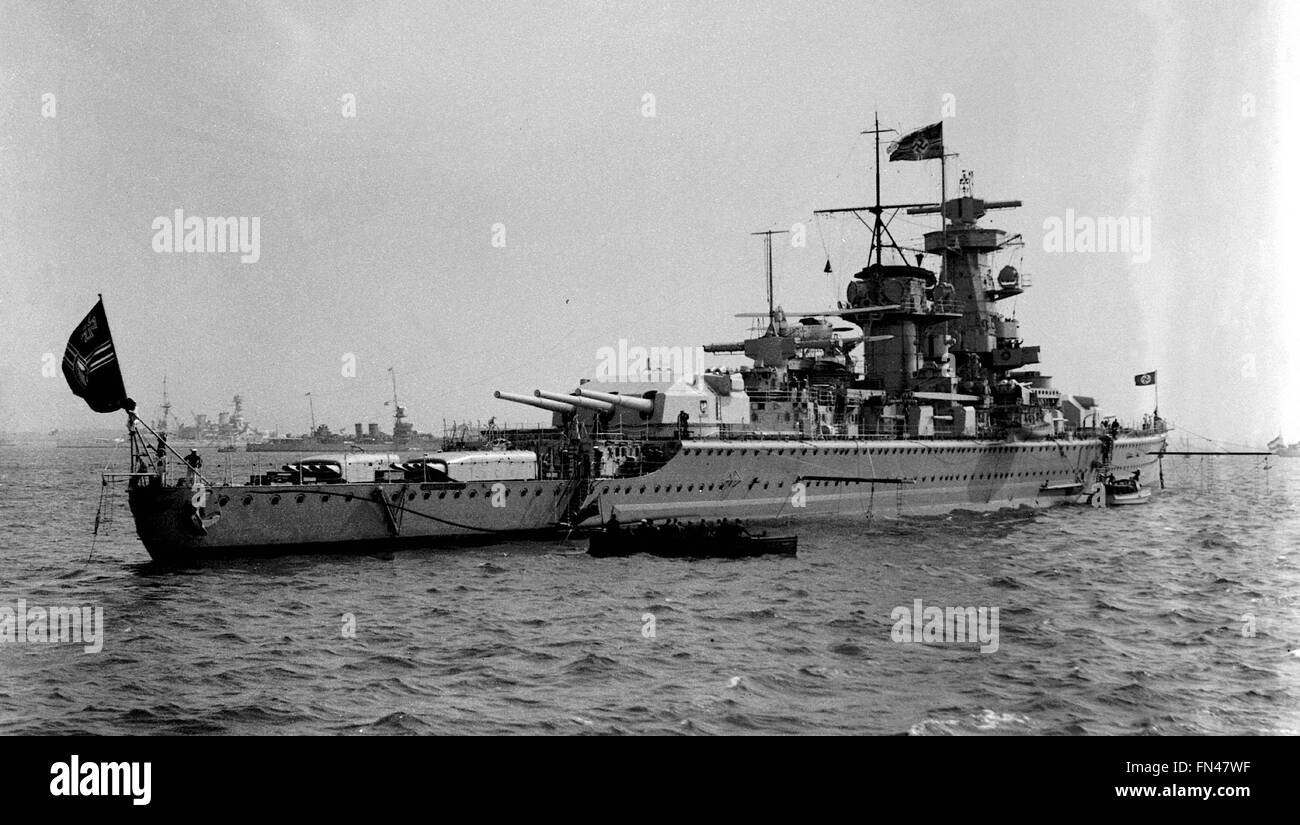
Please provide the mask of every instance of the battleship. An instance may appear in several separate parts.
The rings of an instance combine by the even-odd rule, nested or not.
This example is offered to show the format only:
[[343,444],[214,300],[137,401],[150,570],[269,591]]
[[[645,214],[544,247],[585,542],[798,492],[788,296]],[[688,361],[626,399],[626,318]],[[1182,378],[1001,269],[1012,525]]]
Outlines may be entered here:
[[[837,516],[886,517],[1067,504],[1108,505],[1117,479],[1127,477],[1133,491],[1156,475],[1170,426],[1157,412],[1131,427],[1104,416],[1095,397],[1061,392],[1039,368],[1040,347],[1022,341],[1016,319],[999,310],[1001,302],[1024,293],[1030,278],[1000,259],[1020,238],[981,222],[990,211],[1015,209],[1020,201],[976,198],[971,174],[963,174],[959,194],[949,200],[945,172],[938,202],[881,204],[880,127],[876,124],[875,205],[823,211],[856,216],[872,230],[871,251],[835,309],[789,313],[773,302],[772,232],[767,235],[767,310],[739,315],[757,322],[751,338],[708,345],[705,352],[744,356],[748,365],[635,381],[583,380],[569,391],[495,392],[495,399],[548,411],[550,426],[498,430],[480,449],[453,444],[419,454],[336,450],[286,463],[280,469],[240,478],[216,479],[191,466],[134,413],[134,405],[103,361],[113,353],[101,300],[70,340],[64,367],[71,388],[99,411],[127,410],[132,471],[105,475],[104,483],[125,481],[137,533],[154,560],[179,563],[204,558],[297,552],[388,550],[672,520],[675,524],[788,521]],[[904,136],[889,147],[889,160],[944,160],[941,123]],[[901,213],[939,218],[919,249],[900,247],[889,228],[889,219]]]
[[172,411],[173,406],[168,398],[166,377],[164,375],[161,414],[155,425],[160,433],[168,433],[170,424],[174,424],[175,428],[169,435],[174,442],[215,447],[222,451],[231,451],[247,447],[252,448],[266,438],[267,434],[254,428],[243,415],[243,396],[237,394],[232,397],[233,412],[220,411],[215,422],[208,414],[191,412],[194,424],[186,424],[180,421]]
[[388,368],[393,384],[393,396],[391,403],[395,412],[392,434],[381,431],[378,424],[372,422],[365,426],[359,422],[353,424],[354,431],[351,436],[331,430],[326,424],[315,424],[314,404],[309,405],[312,412],[312,427],[307,434],[297,437],[290,436],[268,438],[255,443],[247,443],[247,452],[301,452],[311,450],[325,450],[400,451],[437,449],[443,440],[431,434],[419,432],[406,419],[406,409],[398,400],[395,370]]
[[[152,427],[161,435],[165,435],[174,443],[215,448],[224,453],[244,448],[255,449],[269,434],[252,426],[243,415],[243,396],[235,395],[232,400],[233,412],[220,411],[214,421],[209,414],[191,412],[193,424],[185,424],[173,411],[174,404],[169,400],[166,375],[164,376],[162,401],[159,407],[159,414]],[[121,436],[107,437],[88,436],[56,430],[49,434],[56,437],[55,447],[62,448],[118,447],[128,440]]]

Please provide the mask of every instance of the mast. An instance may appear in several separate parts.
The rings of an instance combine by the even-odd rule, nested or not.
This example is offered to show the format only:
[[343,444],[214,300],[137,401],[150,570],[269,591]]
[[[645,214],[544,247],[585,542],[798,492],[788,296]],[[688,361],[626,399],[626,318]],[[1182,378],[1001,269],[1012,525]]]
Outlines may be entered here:
[[941,281],[946,281],[947,275],[947,240],[946,191],[946,154],[941,153],[941,205],[940,214],[943,249],[942,253],[939,277]]
[[[941,266],[939,277],[941,281],[948,282],[947,273],[947,257],[948,253],[947,236],[948,221],[946,211],[946,158],[951,157],[959,157],[959,153],[945,153],[940,154],[941,166],[941,198],[940,207],[941,233],[942,243]],[[963,195],[970,195],[968,191]]]
[[875,169],[875,225],[873,233],[873,242],[876,247],[877,266],[882,265],[882,251],[879,241],[882,218],[881,203],[881,175],[880,152],[880,132],[878,118],[878,112],[874,112],[874,127]]
[[159,423],[159,431],[165,435],[168,423],[168,419],[172,406],[168,398],[167,381],[166,373],[164,373],[163,382],[163,400],[161,405],[162,417]]
[[405,412],[398,402],[395,368],[390,366],[388,371],[392,377],[394,417],[393,438],[396,441],[402,440],[403,436],[399,432],[402,428],[405,416]]
[[769,329],[775,332],[776,322],[774,299],[772,238],[773,234],[789,234],[789,230],[768,230],[760,232],[750,233],[756,236],[764,236],[765,240],[766,262],[766,277]]
[[[874,129],[866,130],[860,134],[872,134],[874,138],[875,160],[875,205],[864,210],[874,215],[872,230],[873,235],[872,244],[877,266],[883,265],[883,238],[888,231],[883,222],[883,207],[881,200],[880,134],[897,131],[892,129],[880,129],[879,124],[878,111],[874,115]],[[857,210],[818,210],[827,212],[852,211]],[[894,245],[897,250],[897,245],[895,241]]]

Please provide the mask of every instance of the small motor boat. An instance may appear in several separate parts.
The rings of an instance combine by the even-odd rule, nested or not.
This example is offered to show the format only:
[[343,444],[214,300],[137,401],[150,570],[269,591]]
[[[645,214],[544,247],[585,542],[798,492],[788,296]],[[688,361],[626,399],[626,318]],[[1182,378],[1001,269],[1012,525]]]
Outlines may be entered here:
[[769,536],[765,533],[752,534],[739,523],[725,521],[717,523],[682,524],[675,522],[660,524],[642,522],[626,527],[611,525],[590,535],[588,553],[594,557],[622,557],[642,553],[667,558],[746,558],[767,555],[797,555],[797,536]]
[[1136,474],[1132,478],[1116,480],[1112,477],[1103,481],[1106,495],[1107,506],[1131,505],[1148,503],[1152,494],[1149,488],[1142,487]]

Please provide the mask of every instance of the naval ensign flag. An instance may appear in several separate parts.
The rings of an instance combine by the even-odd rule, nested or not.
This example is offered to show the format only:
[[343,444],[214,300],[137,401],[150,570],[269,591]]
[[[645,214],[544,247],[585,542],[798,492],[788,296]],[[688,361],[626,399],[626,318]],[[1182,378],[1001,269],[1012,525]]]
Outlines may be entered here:
[[1156,371],[1153,371],[1141,374],[1134,376],[1135,385],[1142,386],[1150,386],[1156,384]]
[[136,404],[126,396],[122,377],[101,298],[79,325],[68,341],[62,367],[65,378],[73,393],[83,398],[92,410],[103,414],[121,409],[133,410]]
[[916,161],[943,157],[943,125],[942,121],[914,131],[903,136],[888,147],[889,161]]

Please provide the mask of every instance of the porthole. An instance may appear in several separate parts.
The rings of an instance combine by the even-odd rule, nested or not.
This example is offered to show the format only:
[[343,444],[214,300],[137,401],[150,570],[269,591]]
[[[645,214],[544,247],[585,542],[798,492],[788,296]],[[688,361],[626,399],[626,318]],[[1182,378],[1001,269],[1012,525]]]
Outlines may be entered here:
[[602,493],[607,494],[610,492],[610,488],[607,486],[602,489]]
[[446,491],[439,493],[438,497],[440,500],[445,499],[446,495]]
[[475,490],[471,490],[468,494],[469,498],[475,498],[477,495],[477,491]]
[[351,502],[354,498],[354,494],[352,493],[347,493],[345,496],[345,502]]
[[431,492],[427,491],[423,493],[423,499],[425,500],[429,500],[431,496]]
[[462,492],[458,491],[453,494],[453,498],[455,499],[459,499],[461,497],[461,493]]
[[280,499],[280,495],[273,495],[269,502],[273,505],[279,504]]
[[253,498],[251,495],[247,495],[242,499],[242,503],[246,506],[252,503]]
[[[321,495],[321,502],[324,503],[329,501],[330,496],[326,494],[322,494],[324,495]],[[427,493],[426,496],[427,498]]]
[[401,497],[401,492],[397,492],[391,495],[391,500],[395,503],[399,501]]
[[305,494],[298,494],[295,499],[295,503],[302,504],[305,500]]
[[222,495],[218,500],[218,504],[223,507],[227,504],[229,500],[229,496]]

